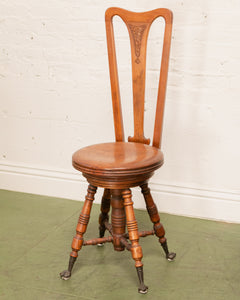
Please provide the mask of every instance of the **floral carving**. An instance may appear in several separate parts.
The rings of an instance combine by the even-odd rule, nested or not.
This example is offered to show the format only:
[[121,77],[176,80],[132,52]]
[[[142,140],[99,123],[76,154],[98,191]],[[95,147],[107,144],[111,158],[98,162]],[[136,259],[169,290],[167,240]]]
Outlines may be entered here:
[[143,35],[143,34],[146,28],[146,25],[135,25],[129,24],[129,27],[131,31],[133,37],[135,49],[135,54],[137,58],[136,59],[135,61],[138,65],[140,62],[139,58],[140,56],[141,43]]

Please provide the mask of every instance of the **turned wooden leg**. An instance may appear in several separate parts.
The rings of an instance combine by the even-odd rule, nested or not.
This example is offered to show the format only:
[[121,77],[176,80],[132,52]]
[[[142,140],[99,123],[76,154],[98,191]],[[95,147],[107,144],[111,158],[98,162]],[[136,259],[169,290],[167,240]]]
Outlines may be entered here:
[[154,230],[156,235],[159,239],[159,241],[166,255],[166,258],[170,261],[171,261],[175,258],[176,254],[176,253],[171,252],[170,254],[169,252],[167,243],[167,239],[165,237],[165,231],[163,226],[160,222],[160,217],[156,206],[151,195],[150,190],[147,183],[142,185],[141,186],[142,192],[145,200],[148,213],[152,222],[153,222],[154,226]]
[[[109,216],[108,215],[110,208],[110,206],[111,194],[109,189],[104,189],[104,192],[101,203],[101,212],[99,216],[99,236],[100,238],[104,237],[105,232],[106,228],[104,222],[109,220]],[[104,244],[98,244],[98,246],[102,246]]]
[[135,218],[135,216],[133,206],[132,197],[130,189],[126,189],[122,191],[122,194],[126,216],[127,223],[126,221],[129,237],[130,242],[131,240],[131,250],[132,256],[135,261],[135,265],[140,283],[140,285],[138,291],[143,294],[147,293],[148,287],[144,285],[143,270],[143,265],[142,260],[141,262],[143,256],[141,247],[139,244],[139,238],[137,222]]
[[86,197],[85,196],[85,201],[80,215],[76,229],[76,234],[72,242],[72,251],[70,254],[69,264],[68,269],[60,273],[60,277],[65,280],[69,279],[71,276],[71,272],[78,255],[78,251],[82,248],[83,242],[83,235],[86,231],[86,230],[90,216],[90,213],[92,205],[97,188],[97,187],[93,186],[89,184]]
[[113,245],[115,250],[118,251],[122,251],[126,248],[121,244],[120,240],[122,236],[123,236],[125,232],[126,222],[125,212],[123,204],[122,191],[120,190],[111,190],[112,197],[111,200],[112,213],[111,214],[111,220],[113,236]]

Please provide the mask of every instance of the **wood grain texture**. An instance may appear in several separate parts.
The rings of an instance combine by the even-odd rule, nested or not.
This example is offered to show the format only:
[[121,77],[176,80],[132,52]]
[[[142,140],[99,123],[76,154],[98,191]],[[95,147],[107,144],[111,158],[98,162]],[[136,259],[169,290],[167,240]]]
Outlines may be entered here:
[[79,256],[78,255],[78,251],[82,248],[83,242],[83,236],[86,231],[90,216],[91,209],[94,198],[95,192],[96,194],[97,187],[90,185],[89,184],[85,200],[84,205],[81,212],[76,229],[76,234],[72,242],[72,251],[70,255],[70,256],[75,257]]
[[[146,293],[148,288],[144,285],[143,278],[142,248],[139,244],[139,238],[155,233],[159,238],[168,258],[174,259],[174,255],[168,252],[164,229],[160,222],[160,218],[147,185],[148,181],[156,170],[161,167],[164,161],[163,154],[159,148],[161,139],[161,134],[168,62],[171,34],[172,14],[169,10],[159,9],[144,13],[134,13],[118,8],[111,8],[106,11],[106,24],[110,74],[114,120],[116,142],[93,145],[80,149],[73,154],[72,161],[74,167],[82,173],[89,183],[88,191],[72,244],[68,270],[61,272],[60,276],[65,280],[70,277],[72,268],[79,251],[83,245],[93,245],[112,242],[116,251],[130,250],[135,263],[140,284],[139,293]],[[144,107],[147,39],[149,30],[152,23],[159,16],[164,17],[166,23],[165,30],[163,52],[163,60],[161,68],[153,144],[149,146],[150,140],[144,137]],[[127,25],[131,44],[134,116],[134,136],[128,138],[128,142],[124,142],[124,135],[118,77],[112,18],[115,15],[119,15]],[[133,208],[132,194],[130,188],[136,186],[141,186],[149,215],[154,225],[154,231],[139,231]],[[104,192],[101,205],[101,213],[99,217],[99,238],[83,242],[83,235],[86,230],[94,197],[97,187],[104,187]],[[103,237],[106,229],[110,232],[111,237]],[[108,214],[112,207],[110,225]],[[124,232],[127,226],[128,234]]]
[[114,235],[113,237],[113,241],[114,249],[117,251],[122,251],[125,249],[122,245],[120,240],[121,238],[125,233],[126,222],[126,218],[124,208],[122,195],[122,191],[120,190],[114,189],[116,190],[112,190],[112,196],[111,201],[112,211],[111,218],[112,226],[112,230]]
[[154,202],[147,183],[146,185],[146,183],[141,186],[141,189],[146,203],[146,207],[150,218],[152,222],[154,225],[154,230],[157,237],[163,242],[167,241],[166,240],[165,235],[165,231],[163,226],[160,222],[160,217],[156,206]]
[[131,47],[132,69],[133,102],[134,114],[134,136],[128,138],[128,141],[149,144],[151,140],[144,137],[144,108],[145,88],[146,66],[146,54],[148,33],[152,23],[157,17],[163,17],[165,21],[165,28],[163,46],[161,65],[155,121],[153,140],[152,146],[159,147],[161,146],[161,141],[163,117],[166,89],[168,69],[172,27],[172,13],[170,10],[162,8],[143,13],[137,13],[114,7],[107,10],[105,16],[108,50],[109,63],[114,119],[116,141],[124,141],[124,132],[121,106],[117,62],[112,19],[116,15],[120,17],[125,23],[128,29]]
[[106,143],[89,146],[81,149],[74,153],[73,158],[73,165],[77,170],[81,171],[88,181],[93,185],[105,188],[114,189],[122,189],[141,185],[152,176],[154,171],[161,167],[164,161],[162,152],[158,148],[139,143],[125,142],[116,142],[114,143]]
[[135,261],[135,267],[142,267],[143,265],[142,261],[141,261],[143,256],[141,247],[139,244],[139,238],[138,227],[134,212],[132,199],[132,195],[130,189],[126,189],[122,191],[122,194],[123,200],[126,216],[126,223],[128,231],[129,237],[130,242],[131,240],[131,246],[132,244],[131,250],[132,256]]
[[121,142],[115,143],[107,143],[92,145],[81,149],[74,153],[73,158],[73,163],[74,167],[80,171],[91,174],[112,175],[126,175],[137,172],[141,173],[141,169],[144,173],[144,169],[152,167],[154,169],[159,168],[163,163],[163,153],[157,148],[142,144],[127,142],[129,143]]

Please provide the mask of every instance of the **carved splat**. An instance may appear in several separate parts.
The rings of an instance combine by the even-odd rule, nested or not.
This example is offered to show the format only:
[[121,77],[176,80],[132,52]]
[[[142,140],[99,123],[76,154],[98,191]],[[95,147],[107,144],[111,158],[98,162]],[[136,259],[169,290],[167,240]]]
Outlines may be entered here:
[[150,139],[146,139],[144,136],[144,111],[145,89],[146,67],[146,53],[147,39],[149,28],[148,24],[141,23],[135,22],[127,23],[131,45],[132,67],[132,77],[133,99],[134,123],[134,137],[128,137],[128,141],[133,142],[138,142],[148,144],[150,143]]
[[146,28],[146,25],[136,25],[130,24],[128,25],[129,27],[134,41],[135,53],[136,57],[135,61],[138,65],[140,63],[139,56],[140,58],[141,45],[143,34]]

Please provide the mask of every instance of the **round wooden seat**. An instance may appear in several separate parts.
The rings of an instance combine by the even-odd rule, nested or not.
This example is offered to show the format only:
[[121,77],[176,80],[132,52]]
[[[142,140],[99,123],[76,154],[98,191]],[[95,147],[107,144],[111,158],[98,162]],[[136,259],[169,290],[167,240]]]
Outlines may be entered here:
[[157,148],[140,143],[126,142],[115,142],[111,143],[106,143],[89,146],[81,149],[74,153],[72,160],[74,168],[75,168],[85,174],[101,176],[128,176],[152,172],[159,168],[163,163],[163,153]]

